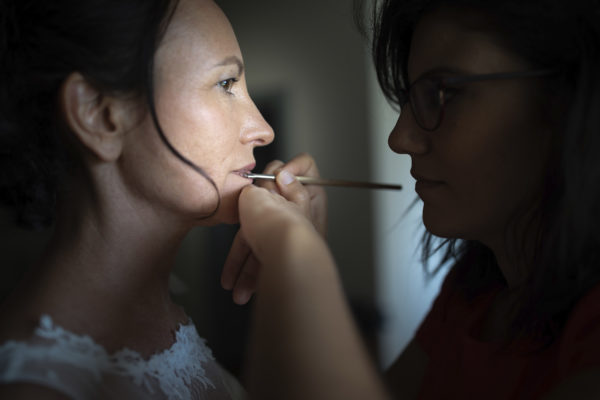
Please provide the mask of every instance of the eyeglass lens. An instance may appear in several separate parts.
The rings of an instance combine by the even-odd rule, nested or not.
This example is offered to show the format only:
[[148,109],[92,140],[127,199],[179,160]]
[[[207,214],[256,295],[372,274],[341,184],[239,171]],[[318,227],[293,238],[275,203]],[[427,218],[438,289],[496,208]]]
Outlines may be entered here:
[[410,89],[410,100],[413,112],[417,122],[422,128],[429,130],[435,129],[438,125],[441,114],[441,109],[440,88],[437,82],[427,79],[416,81]]

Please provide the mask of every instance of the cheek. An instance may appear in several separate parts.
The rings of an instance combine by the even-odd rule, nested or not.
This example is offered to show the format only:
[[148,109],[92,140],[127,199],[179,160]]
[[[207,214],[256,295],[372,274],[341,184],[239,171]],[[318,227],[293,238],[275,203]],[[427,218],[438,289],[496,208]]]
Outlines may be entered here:
[[204,215],[211,211],[212,199],[216,199],[214,188],[202,177],[174,156],[161,141],[150,118],[142,126],[128,133],[127,143],[119,162],[120,173],[126,189],[131,201],[143,209],[147,208],[156,210],[165,209],[178,212],[183,210]]
[[[533,129],[539,130],[539,125],[530,123],[530,118],[515,118],[515,113],[491,112],[486,114],[472,114],[470,118],[455,125],[445,138],[437,143],[444,155],[442,163],[448,174],[448,195],[445,210],[441,207],[429,207],[425,204],[424,221],[432,226],[441,221],[445,221],[444,232],[446,236],[457,236],[475,239],[479,236],[503,230],[509,220],[516,214],[530,206],[535,196],[540,191],[545,155],[545,147],[540,137]],[[490,127],[484,130],[471,127]]]
[[[176,113],[174,108],[174,113],[160,123],[165,135],[178,152],[202,169],[216,183],[217,189],[204,177],[175,156],[161,140],[155,129],[151,116],[147,115],[142,123],[129,133],[123,155],[120,160],[120,168],[128,191],[133,198],[154,208],[163,208],[193,216],[205,216],[215,209],[217,202],[217,190],[221,199],[221,208],[218,214],[222,220],[235,222],[237,217],[237,200],[243,181],[229,174],[234,168],[228,158],[232,153],[231,143],[227,141],[221,126],[226,130],[231,128],[225,124],[218,124],[220,117],[215,112],[189,113]],[[166,116],[167,107],[161,110]]]
[[228,107],[218,102],[209,102],[191,101],[186,103],[182,102],[174,103],[164,108],[163,115],[166,115],[162,124],[165,134],[174,147],[183,155],[210,175],[218,185],[219,176],[229,167],[228,160],[233,153],[239,135],[235,123],[229,116]]
[[166,100],[160,110],[159,116],[161,121],[161,125],[165,134],[169,140],[178,150],[192,152],[202,148],[202,142],[208,140],[217,123],[214,110],[205,104],[198,101],[193,101],[185,96],[181,96],[175,100],[171,101]]
[[[246,161],[249,157],[240,154],[238,127],[235,120],[230,119],[226,107],[212,107],[204,104],[198,112],[189,112],[181,118],[178,126],[181,152],[204,171],[213,181],[217,188],[220,199],[219,209],[215,217],[201,223],[234,223],[238,222],[237,201],[241,190],[245,181],[231,172],[244,166],[242,161]],[[202,189],[208,187],[214,196],[215,190],[206,179],[197,174],[194,181],[198,182],[199,186],[196,192],[202,194],[197,197],[199,206],[213,196],[207,197]],[[215,204],[210,201],[210,205],[214,208]]]
[[[176,93],[168,87],[156,95],[159,102],[157,108],[162,128],[168,140],[179,153],[204,171],[216,184],[221,203],[216,217],[201,221],[202,223],[223,222],[237,222],[237,199],[243,185],[248,183],[241,178],[233,175],[231,172],[244,166],[251,161],[250,155],[245,153],[240,144],[240,122],[236,119],[235,100],[217,92],[209,91],[194,92],[185,87]],[[171,202],[179,204],[180,208],[189,211],[201,210],[204,215],[215,209],[217,197],[215,189],[207,179],[179,160],[161,143],[162,151],[167,154],[168,163],[160,166],[166,177],[161,183],[166,187],[180,187],[173,191]]]

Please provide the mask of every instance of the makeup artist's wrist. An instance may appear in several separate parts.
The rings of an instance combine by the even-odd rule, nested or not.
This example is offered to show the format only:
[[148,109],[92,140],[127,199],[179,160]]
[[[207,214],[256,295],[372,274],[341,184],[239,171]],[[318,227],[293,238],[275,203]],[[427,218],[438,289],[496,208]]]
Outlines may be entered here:
[[312,226],[293,224],[279,230],[277,241],[269,249],[258,256],[261,261],[261,273],[259,277],[258,291],[271,290],[284,290],[289,295],[291,290],[303,292],[303,288],[313,286],[315,281],[327,282],[336,280],[337,272],[333,258],[326,243],[319,233]]

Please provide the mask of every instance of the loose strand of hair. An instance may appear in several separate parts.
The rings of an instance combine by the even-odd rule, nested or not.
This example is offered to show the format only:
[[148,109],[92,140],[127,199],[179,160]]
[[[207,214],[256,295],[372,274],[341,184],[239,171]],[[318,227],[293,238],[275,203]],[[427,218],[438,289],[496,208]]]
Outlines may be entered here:
[[150,70],[148,77],[147,89],[148,93],[147,105],[156,130],[162,142],[173,155],[183,163],[188,166],[207,180],[214,188],[217,194],[217,204],[214,210],[202,218],[203,219],[209,218],[215,215],[219,210],[221,203],[221,197],[217,186],[213,179],[200,167],[179,152],[171,143],[166,136],[159,121],[154,100],[153,69],[153,61],[151,61],[149,66]]

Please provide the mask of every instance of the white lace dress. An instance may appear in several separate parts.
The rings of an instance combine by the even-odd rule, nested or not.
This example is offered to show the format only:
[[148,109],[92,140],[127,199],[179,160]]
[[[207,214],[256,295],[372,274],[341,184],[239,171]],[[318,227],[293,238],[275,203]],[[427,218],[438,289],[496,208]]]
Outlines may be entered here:
[[157,399],[243,399],[245,395],[239,383],[216,362],[205,342],[198,334],[193,324],[180,325],[176,333],[176,340],[171,347],[144,360],[137,352],[127,349],[110,354],[88,336],[76,335],[54,324],[48,315],[43,315],[30,340],[24,341],[8,341],[0,346],[0,383],[33,383],[52,388],[74,399]]

